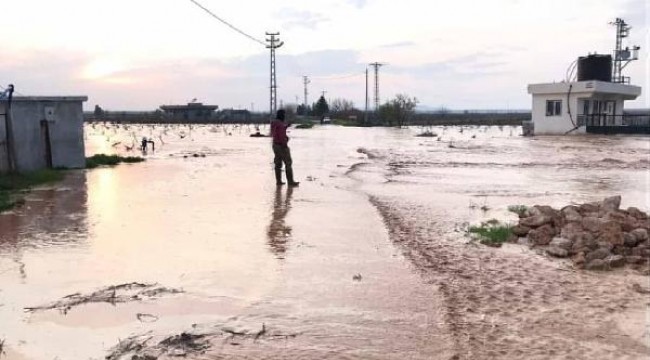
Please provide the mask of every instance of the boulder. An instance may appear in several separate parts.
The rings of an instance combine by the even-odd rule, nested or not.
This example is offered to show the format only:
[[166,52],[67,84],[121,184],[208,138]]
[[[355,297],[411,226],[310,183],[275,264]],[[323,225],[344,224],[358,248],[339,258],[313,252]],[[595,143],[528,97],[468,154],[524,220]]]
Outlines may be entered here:
[[568,251],[572,248],[573,242],[570,240],[560,237],[556,237],[554,238],[553,238],[549,245],[549,246],[553,247],[554,246]]
[[600,271],[609,270],[608,262],[602,259],[594,259],[594,260],[587,262],[587,264],[585,268],[588,270],[593,270]]
[[621,197],[622,196],[619,195],[615,196],[609,197],[603,200],[601,207],[602,210],[607,211],[611,211],[618,210],[620,207],[621,201]]
[[622,226],[623,231],[628,232],[641,227],[639,220],[630,215],[627,215],[625,221],[621,223],[621,228]]
[[621,223],[627,221],[628,214],[624,211],[620,210],[615,210],[613,211],[609,211],[604,214],[603,218]]
[[633,234],[629,233],[625,233],[623,234],[624,240],[624,245],[631,248],[636,246],[639,242],[635,236]]
[[622,267],[624,266],[626,262],[624,256],[618,255],[614,255],[607,258],[607,262],[610,268],[615,268]]
[[520,237],[526,236],[530,231],[531,230],[529,227],[521,225],[517,225],[512,228],[512,233]]
[[611,250],[612,254],[619,255],[632,255],[632,248],[621,245],[617,245],[619,246],[613,246],[615,247]]
[[574,254],[580,252],[584,252],[586,253],[595,250],[599,248],[598,243],[594,240],[592,235],[589,232],[584,234],[589,235],[589,238],[585,237],[584,238],[580,238],[573,243],[570,252]]
[[598,232],[603,222],[602,220],[596,217],[592,216],[587,216],[582,219],[582,228],[585,230],[593,233]]
[[546,249],[546,253],[552,256],[560,258],[564,258],[568,257],[569,253],[566,249],[561,248],[557,246],[551,246]]
[[561,212],[565,219],[567,223],[575,222],[580,223],[582,220],[582,216],[579,212],[577,207],[573,206],[567,206],[561,210]]
[[637,241],[637,243],[640,243],[648,240],[649,238],[648,230],[647,230],[643,228],[639,228],[634,230],[633,230],[629,233],[633,236],[634,236]]
[[613,221],[606,221],[600,224],[598,233],[599,233],[597,240],[600,241],[607,242],[613,245],[623,245],[624,241],[623,232],[621,226],[617,222]]
[[631,255],[625,257],[626,263],[631,264],[642,264],[646,262],[647,260],[640,256],[635,256]]
[[529,232],[528,237],[532,244],[539,246],[540,245],[548,245],[556,234],[555,230],[549,223],[538,228],[534,229]]
[[595,250],[590,252],[585,255],[585,261],[588,263],[596,259],[604,259],[608,257],[611,253],[609,249],[603,248],[599,248]]
[[520,220],[519,226],[520,225],[530,228],[537,228],[543,225],[551,223],[553,220],[553,218],[547,215],[542,214],[538,214]]
[[583,216],[585,216],[588,214],[596,213],[599,211],[600,205],[599,203],[587,203],[580,205],[578,208],[579,213]]
[[639,220],[645,220],[648,218],[647,214],[635,207],[629,207],[627,210],[628,214]]
[[530,214],[534,216],[535,215],[539,215],[541,214],[546,215],[551,217],[555,217],[560,216],[560,215],[559,211],[549,206],[535,205],[530,210]]
[[611,252],[613,250],[614,246],[614,245],[606,241],[596,241],[597,245],[597,248],[602,248],[606,249]]
[[569,222],[571,223],[568,223],[562,227],[560,233],[562,237],[570,240],[575,241],[584,234],[584,231],[581,224],[579,223],[573,222]]
[[572,257],[572,259],[573,265],[578,268],[583,268],[585,264],[585,260],[586,261],[584,253],[581,252]]

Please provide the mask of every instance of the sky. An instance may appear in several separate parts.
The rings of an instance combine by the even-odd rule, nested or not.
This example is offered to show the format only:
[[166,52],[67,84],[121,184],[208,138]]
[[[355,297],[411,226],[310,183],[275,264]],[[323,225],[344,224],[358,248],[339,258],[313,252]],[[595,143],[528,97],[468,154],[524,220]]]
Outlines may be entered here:
[[[303,76],[310,76],[308,103],[313,103],[323,93],[328,100],[343,98],[351,100],[361,109],[365,103],[365,71],[371,61],[385,63],[379,72],[381,103],[400,93],[418,98],[421,109],[530,109],[531,99],[527,91],[527,84],[565,80],[567,69],[576,58],[591,53],[611,53],[615,44],[615,28],[608,24],[620,16],[633,28],[626,45],[641,45],[640,60],[630,63],[623,73],[645,89],[641,98],[626,103],[627,108],[650,108],[648,73],[650,69],[647,52],[650,47],[650,1],[644,0],[427,0],[237,0],[197,0],[214,13],[255,38],[264,41],[265,32],[279,32],[284,45],[277,50],[278,99],[285,103],[303,103]],[[269,109],[269,50],[216,20],[188,0],[0,0],[3,18],[0,34],[0,85],[14,84],[18,93],[24,95],[87,95],[86,110],[98,105],[107,110],[153,110],[164,104],[184,104],[194,99],[223,108],[239,108],[260,111]],[[370,68],[370,95],[375,80]]]

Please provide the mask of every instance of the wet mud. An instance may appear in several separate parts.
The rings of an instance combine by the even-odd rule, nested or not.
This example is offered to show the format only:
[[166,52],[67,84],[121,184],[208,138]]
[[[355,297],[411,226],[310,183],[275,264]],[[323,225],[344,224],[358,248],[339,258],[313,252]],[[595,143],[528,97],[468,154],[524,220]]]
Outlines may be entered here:
[[[560,137],[520,138],[518,127],[432,127],[438,138],[415,138],[423,129],[360,129],[326,126],[290,132],[295,175],[304,180],[298,190],[274,186],[271,147],[266,141],[248,137],[257,130],[251,126],[159,126],[93,124],[86,131],[87,152],[146,156],[146,163],[72,172],[60,186],[32,192],[23,207],[0,217],[0,334],[6,359],[252,359],[397,359],[644,359],[649,351],[647,279],[623,269],[601,275],[574,270],[569,264],[512,244],[495,250],[467,240],[466,225],[495,218],[505,221],[517,219],[506,208],[511,205],[549,204],[555,206],[598,200],[617,193],[623,196],[623,205],[648,209],[647,187],[650,145],[644,137]],[[145,136],[156,140],[156,151],[143,154],[130,144]]]

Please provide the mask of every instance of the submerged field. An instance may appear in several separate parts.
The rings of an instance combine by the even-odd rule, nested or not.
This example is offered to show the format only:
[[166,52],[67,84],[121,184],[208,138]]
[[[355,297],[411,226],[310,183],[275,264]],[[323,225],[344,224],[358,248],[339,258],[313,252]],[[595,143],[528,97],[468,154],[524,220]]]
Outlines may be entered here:
[[[0,350],[8,359],[129,359],[136,355],[163,359],[183,355],[188,358],[427,359],[642,359],[648,357],[647,296],[634,290],[634,283],[646,286],[647,278],[626,268],[605,274],[575,271],[568,262],[549,259],[517,244],[495,249],[469,241],[467,228],[495,218],[506,223],[517,219],[508,206],[542,204],[557,207],[622,194],[624,205],[649,210],[650,143],[647,137],[520,137],[520,127],[347,128],[328,126],[291,130],[290,142],[299,189],[275,188],[269,138],[250,138],[254,126],[160,126],[95,124],[86,128],[87,156],[99,153],[146,157],[146,162],[70,172],[60,186],[37,190],[27,195],[23,206],[0,216]],[[142,155],[137,145],[143,136],[155,140],[155,150]],[[436,136],[415,137],[426,129]]]

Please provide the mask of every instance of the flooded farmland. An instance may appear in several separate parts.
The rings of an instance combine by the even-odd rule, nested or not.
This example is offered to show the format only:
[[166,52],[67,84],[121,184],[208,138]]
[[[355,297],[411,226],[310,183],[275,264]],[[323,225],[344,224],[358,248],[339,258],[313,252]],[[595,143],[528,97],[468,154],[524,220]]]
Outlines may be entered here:
[[289,136],[298,188],[275,187],[269,138],[250,138],[254,126],[93,125],[86,126],[87,155],[104,152],[138,156],[137,144],[144,135],[156,141],[156,151],[145,154],[147,162],[70,172],[62,183],[30,192],[24,206],[0,217],[0,359],[163,359],[183,356],[187,358],[422,359],[645,359],[650,354],[648,296],[633,290],[633,284],[647,284],[647,277],[628,268],[602,274],[573,270],[568,262],[550,259],[524,247],[508,243],[498,250],[470,242],[464,231],[467,225],[494,218],[515,223],[517,217],[506,209],[511,205],[551,205],[557,207],[622,195],[624,205],[650,210],[650,142],[647,137],[589,136],[522,138],[520,127],[432,127],[436,137],[416,137],[423,129],[317,127],[291,130]]

